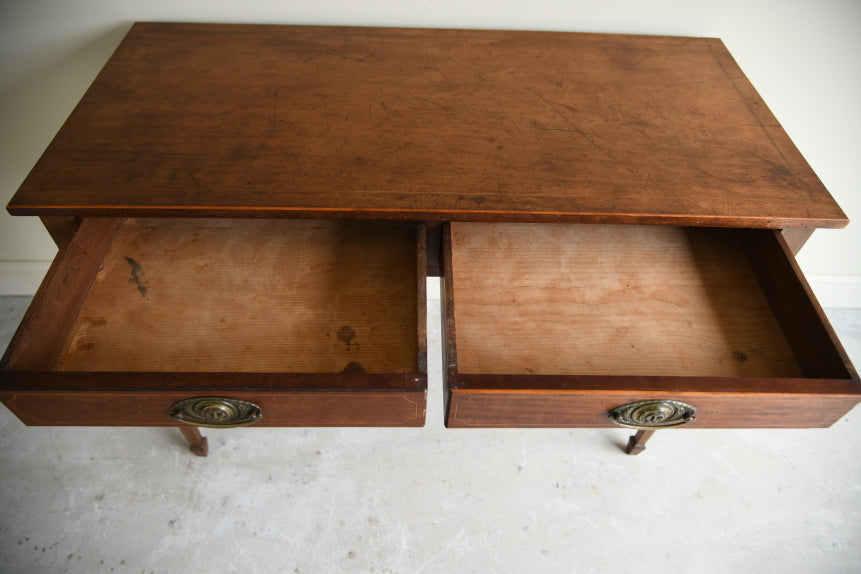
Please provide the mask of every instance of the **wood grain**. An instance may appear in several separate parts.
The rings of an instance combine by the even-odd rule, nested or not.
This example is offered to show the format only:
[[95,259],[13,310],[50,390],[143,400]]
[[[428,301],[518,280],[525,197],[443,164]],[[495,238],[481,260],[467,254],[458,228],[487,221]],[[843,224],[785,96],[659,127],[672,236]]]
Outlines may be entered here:
[[423,262],[417,263],[416,224],[288,220],[235,220],[131,219],[119,229],[57,361],[57,371],[111,371],[318,372],[416,373],[421,352],[417,324],[417,300],[424,297]]
[[543,221],[768,227],[843,227],[848,221],[718,39],[539,32],[142,23],[135,24],[9,204],[13,215],[290,216],[329,218]]
[[798,377],[803,376],[734,230],[641,226],[451,223],[453,314],[456,330],[457,373],[467,374],[578,375],[639,375],[731,377]]

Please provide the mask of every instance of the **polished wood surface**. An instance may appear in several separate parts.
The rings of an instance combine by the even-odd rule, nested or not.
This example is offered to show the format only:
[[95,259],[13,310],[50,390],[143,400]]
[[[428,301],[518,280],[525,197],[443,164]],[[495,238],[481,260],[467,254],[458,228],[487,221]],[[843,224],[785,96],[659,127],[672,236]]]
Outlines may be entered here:
[[416,245],[425,232],[412,223],[253,219],[131,219],[119,228],[56,363],[56,370],[73,371],[346,372],[389,373],[419,373],[419,361],[426,363],[424,319],[419,327],[417,310],[424,310],[426,263]]
[[548,221],[764,227],[843,227],[846,218],[718,39],[535,32],[140,23],[134,26],[9,204],[12,214],[63,215],[161,215]]

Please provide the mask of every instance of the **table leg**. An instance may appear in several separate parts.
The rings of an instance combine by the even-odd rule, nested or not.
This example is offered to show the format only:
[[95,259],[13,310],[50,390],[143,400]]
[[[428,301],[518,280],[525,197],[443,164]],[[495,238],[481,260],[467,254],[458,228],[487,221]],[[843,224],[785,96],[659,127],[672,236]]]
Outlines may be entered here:
[[636,434],[630,437],[628,443],[626,450],[626,453],[630,455],[637,455],[646,449],[645,444],[656,431],[652,430],[638,430]]
[[180,426],[179,429],[190,444],[190,450],[196,455],[204,457],[208,455],[208,442],[206,437],[202,436],[199,429],[193,426]]

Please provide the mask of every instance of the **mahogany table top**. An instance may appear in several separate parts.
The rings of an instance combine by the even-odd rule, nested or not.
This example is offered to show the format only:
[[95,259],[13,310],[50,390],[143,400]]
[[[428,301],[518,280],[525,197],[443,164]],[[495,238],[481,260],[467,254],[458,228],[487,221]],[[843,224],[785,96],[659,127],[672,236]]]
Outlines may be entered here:
[[359,218],[495,221],[554,221],[756,227],[843,227],[848,220],[718,39],[543,32],[136,23],[125,38],[9,204],[11,214]]

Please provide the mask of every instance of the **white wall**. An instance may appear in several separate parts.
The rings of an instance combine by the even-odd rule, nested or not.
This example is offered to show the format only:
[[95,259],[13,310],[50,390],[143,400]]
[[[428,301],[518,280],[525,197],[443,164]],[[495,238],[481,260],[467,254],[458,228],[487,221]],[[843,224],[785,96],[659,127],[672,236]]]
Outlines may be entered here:
[[[844,230],[816,232],[798,259],[824,306],[861,307],[861,91],[861,3],[857,0],[728,0],[704,2],[685,0],[532,0],[523,3],[512,0],[250,0],[32,0],[15,2],[0,0],[0,201],[7,202],[134,20],[333,24],[479,28],[507,28],[709,36],[720,36],[831,193],[854,223]],[[36,218],[14,218],[0,214],[0,294],[32,294],[56,250]]]

